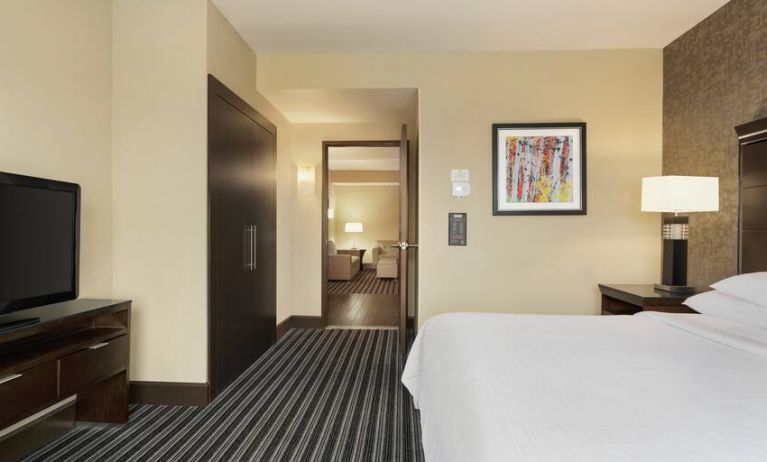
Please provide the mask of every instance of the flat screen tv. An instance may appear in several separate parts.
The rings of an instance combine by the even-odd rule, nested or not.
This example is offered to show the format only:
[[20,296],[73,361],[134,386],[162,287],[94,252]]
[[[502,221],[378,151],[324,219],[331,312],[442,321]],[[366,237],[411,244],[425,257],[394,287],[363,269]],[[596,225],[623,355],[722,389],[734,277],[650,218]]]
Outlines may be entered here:
[[80,186],[76,184],[24,176],[0,172],[0,315],[14,311],[68,300],[77,299],[78,290]]

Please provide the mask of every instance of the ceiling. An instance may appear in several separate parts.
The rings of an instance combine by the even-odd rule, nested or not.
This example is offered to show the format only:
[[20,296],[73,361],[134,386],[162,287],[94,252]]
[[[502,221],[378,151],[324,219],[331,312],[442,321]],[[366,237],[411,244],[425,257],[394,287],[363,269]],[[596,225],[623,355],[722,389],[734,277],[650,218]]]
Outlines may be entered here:
[[354,123],[387,122],[407,123],[417,120],[418,95],[416,89],[362,89],[320,90],[264,90],[264,94],[291,123]]
[[279,53],[346,52],[526,50],[543,49],[589,49],[662,48],[725,4],[727,0],[453,0],[390,0],[386,1],[360,0],[213,0],[221,11],[257,52]]
[[329,170],[352,170],[357,171],[361,170],[370,171],[394,171],[399,170],[399,147],[330,147],[328,153],[328,166]]

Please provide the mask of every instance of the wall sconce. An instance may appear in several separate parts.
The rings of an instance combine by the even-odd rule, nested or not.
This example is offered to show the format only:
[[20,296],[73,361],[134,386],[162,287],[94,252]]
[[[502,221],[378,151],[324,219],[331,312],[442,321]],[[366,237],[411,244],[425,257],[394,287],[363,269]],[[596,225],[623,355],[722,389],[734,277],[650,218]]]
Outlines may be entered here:
[[305,196],[310,196],[315,195],[316,181],[315,166],[297,166],[297,189],[298,195]]
[[334,208],[329,208],[327,211],[327,218],[330,219],[334,219],[335,217],[335,212]]

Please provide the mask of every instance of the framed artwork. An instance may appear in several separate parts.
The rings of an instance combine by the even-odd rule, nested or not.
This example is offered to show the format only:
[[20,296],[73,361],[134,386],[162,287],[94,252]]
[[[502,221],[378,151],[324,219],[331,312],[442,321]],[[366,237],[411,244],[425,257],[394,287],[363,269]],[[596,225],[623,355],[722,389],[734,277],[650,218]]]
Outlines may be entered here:
[[493,215],[585,215],[587,211],[586,202],[586,123],[575,122],[571,123],[549,123],[493,124]]

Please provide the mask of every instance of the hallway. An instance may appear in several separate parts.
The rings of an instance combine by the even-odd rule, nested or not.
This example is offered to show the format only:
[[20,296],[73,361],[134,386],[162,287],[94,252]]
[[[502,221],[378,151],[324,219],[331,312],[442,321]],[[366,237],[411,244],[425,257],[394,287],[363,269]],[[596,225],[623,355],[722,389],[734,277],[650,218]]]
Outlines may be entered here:
[[350,294],[328,294],[328,325],[332,326],[397,327],[399,319],[399,295],[361,294],[354,293]]

